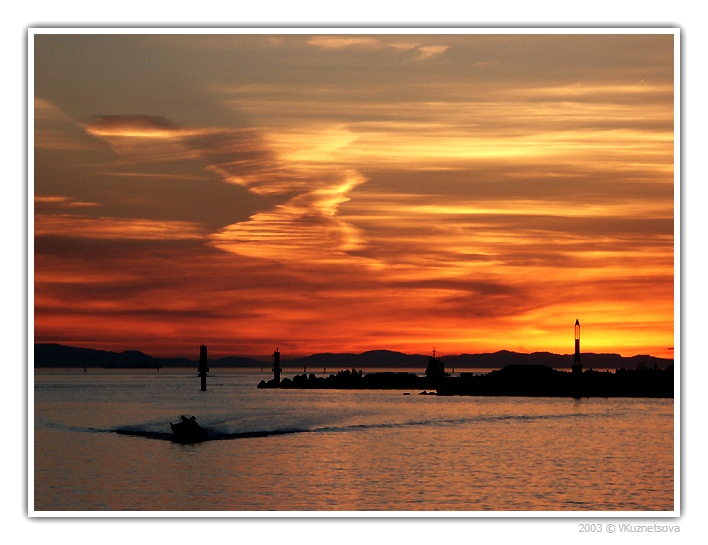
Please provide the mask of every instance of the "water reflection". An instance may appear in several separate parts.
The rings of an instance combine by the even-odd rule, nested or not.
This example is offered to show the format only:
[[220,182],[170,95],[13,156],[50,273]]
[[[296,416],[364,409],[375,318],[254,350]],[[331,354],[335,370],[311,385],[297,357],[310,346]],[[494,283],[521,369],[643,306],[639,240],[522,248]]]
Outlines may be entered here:
[[[399,392],[373,391],[257,391],[258,374],[220,371],[210,376],[209,392],[199,392],[199,379],[187,373],[164,369],[146,384],[140,374],[35,372],[35,509],[40,510],[205,510],[212,511],[283,510],[409,510],[478,511],[537,510],[620,511],[673,509],[673,399],[580,399],[404,396]],[[169,433],[169,422],[182,413],[198,415],[200,424],[226,439],[182,446],[150,435]],[[279,430],[306,432],[258,436],[256,432],[271,432]],[[118,429],[142,431],[128,436],[115,433]]]

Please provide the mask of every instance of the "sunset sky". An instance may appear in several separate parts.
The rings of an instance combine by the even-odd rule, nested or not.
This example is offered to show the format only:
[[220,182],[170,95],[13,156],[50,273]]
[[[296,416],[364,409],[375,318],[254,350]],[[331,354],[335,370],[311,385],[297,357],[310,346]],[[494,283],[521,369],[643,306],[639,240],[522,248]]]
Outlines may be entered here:
[[582,351],[674,357],[674,33],[660,34],[443,34],[81,35],[37,34],[34,39],[34,340],[117,351],[135,349],[157,356],[198,357],[200,344],[208,345],[210,358],[228,355],[269,356],[277,346],[285,358],[321,352],[360,352],[377,348],[440,355],[500,351],[573,353],[575,319],[580,319]]

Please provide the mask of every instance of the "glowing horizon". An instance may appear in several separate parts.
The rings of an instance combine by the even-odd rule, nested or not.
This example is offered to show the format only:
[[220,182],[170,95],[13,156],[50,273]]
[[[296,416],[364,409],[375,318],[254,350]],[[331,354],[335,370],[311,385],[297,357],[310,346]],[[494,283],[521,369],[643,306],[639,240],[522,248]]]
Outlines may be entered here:
[[205,343],[211,356],[270,355],[277,346],[285,359],[322,352],[361,352],[380,349],[427,354],[436,346],[441,355],[498,351],[573,353],[574,320],[581,320],[581,351],[674,358],[674,34],[466,35],[35,35],[34,217],[34,340],[118,351],[136,349],[160,357],[193,355]]

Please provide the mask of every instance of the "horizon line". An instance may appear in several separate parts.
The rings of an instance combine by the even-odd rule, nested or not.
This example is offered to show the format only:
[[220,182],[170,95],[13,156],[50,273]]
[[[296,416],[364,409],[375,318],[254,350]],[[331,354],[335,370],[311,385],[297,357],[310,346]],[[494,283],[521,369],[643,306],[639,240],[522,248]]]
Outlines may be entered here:
[[[281,361],[291,361],[315,356],[328,355],[338,356],[345,355],[359,356],[372,352],[387,352],[411,356],[430,357],[431,354],[410,353],[384,348],[368,349],[361,352],[334,352],[328,351],[285,357],[281,355]],[[34,342],[34,345],[54,345],[64,347],[115,353],[119,354],[127,352],[139,352],[155,360],[160,359],[186,359],[190,361],[198,361],[200,357],[193,357],[181,355],[163,356],[155,356],[138,349],[129,349],[118,351],[102,348],[96,348],[76,345],[64,344],[57,342]],[[558,353],[546,351],[521,352],[502,348],[494,351],[476,352],[463,352],[456,354],[452,353],[437,357],[443,359],[447,357],[490,355],[506,352],[513,354],[527,355],[540,354],[548,354],[563,357],[572,357],[574,353]],[[629,359],[637,357],[649,357],[673,362],[676,359],[640,353],[628,356],[624,356],[618,352],[580,352],[586,355],[611,355]],[[272,356],[266,355],[230,354],[207,358],[211,360],[216,360],[228,358],[235,358],[252,359],[258,361],[272,361]],[[669,350],[673,350],[672,346]]]

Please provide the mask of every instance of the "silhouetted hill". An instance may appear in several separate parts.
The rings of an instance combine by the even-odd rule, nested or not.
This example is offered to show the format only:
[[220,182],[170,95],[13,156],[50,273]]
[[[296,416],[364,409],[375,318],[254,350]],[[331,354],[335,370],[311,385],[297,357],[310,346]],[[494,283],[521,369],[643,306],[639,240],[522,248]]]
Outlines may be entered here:
[[[138,351],[114,352],[53,344],[35,344],[35,367],[105,367],[109,366],[128,367],[153,366],[170,367],[198,367],[198,361],[185,358],[155,358]],[[281,360],[281,366],[288,368],[307,368],[309,372],[321,372],[325,367],[329,372],[346,369],[403,368],[423,372],[428,364],[428,355],[410,355],[390,350],[374,350],[358,354],[345,353],[341,354],[328,353],[314,354],[306,357]],[[508,365],[544,365],[554,368],[571,368],[574,355],[561,355],[544,352],[525,354],[503,350],[492,353],[451,355],[442,357],[446,371],[478,368],[500,369]],[[616,369],[623,368],[634,369],[640,366],[663,369],[673,364],[673,360],[645,355],[623,357],[617,354],[601,354],[585,353],[580,356],[584,369]],[[233,356],[209,360],[210,367],[270,368],[272,362]]]
[[[34,347],[36,368],[47,367],[79,367],[100,368],[104,367],[133,368],[156,367],[159,363],[160,367],[194,368],[198,367],[199,361],[186,358],[155,358],[141,352],[132,350],[119,353],[108,351],[61,345],[36,343]],[[264,363],[253,358],[231,357],[227,357],[209,361],[209,367],[260,367]],[[270,364],[266,362],[266,366]]]
[[365,352],[361,354],[345,354],[322,353],[300,358],[281,360],[281,365],[287,367],[306,367],[315,371],[327,368],[332,370],[358,368],[362,369],[373,368],[397,367],[408,368],[426,368],[428,360],[427,356],[415,355],[409,355],[398,352],[386,350],[376,350]]
[[141,366],[154,365],[154,358],[138,351],[127,351],[119,353],[107,351],[53,344],[34,344],[35,367],[80,367],[133,366],[137,367]]
[[[272,368],[272,361],[267,362],[245,357],[236,357],[232,356],[217,359],[215,360],[209,360],[211,365],[218,367],[240,367],[253,368],[257,367]],[[195,360],[194,365],[198,364]]]
[[[428,363],[428,356],[418,355],[411,355],[385,350],[363,352],[362,354],[335,354],[327,353],[311,355],[307,357],[281,360],[281,365],[285,367],[307,367],[308,371],[316,372],[324,368],[333,371],[340,369],[403,368],[424,370]],[[500,369],[509,365],[543,365],[554,368],[571,368],[574,362],[574,355],[560,355],[547,352],[538,352],[527,354],[504,350],[492,353],[452,355],[442,357],[446,371],[470,368]],[[653,367],[655,363],[658,369],[663,369],[674,363],[672,359],[658,358],[646,355],[623,357],[617,354],[601,354],[587,353],[580,356],[584,368],[603,369],[636,368],[640,362],[647,367]]]
[[[445,356],[443,360],[448,371],[453,367],[457,368],[502,368],[508,365],[545,365],[556,369],[571,368],[574,362],[574,354],[562,355],[545,352],[538,352],[527,354],[512,352],[503,350],[494,353],[474,354],[464,354],[457,356]],[[584,368],[603,369],[636,368],[640,362],[647,367],[653,367],[655,363],[658,368],[663,369],[674,363],[673,359],[659,358],[647,355],[637,355],[629,357],[623,357],[618,354],[606,354],[585,353],[581,355],[581,363]]]

